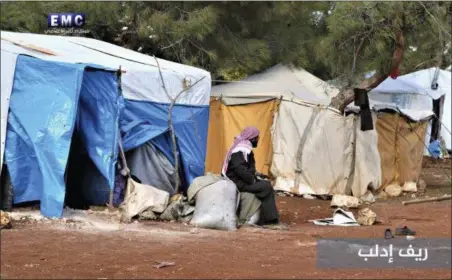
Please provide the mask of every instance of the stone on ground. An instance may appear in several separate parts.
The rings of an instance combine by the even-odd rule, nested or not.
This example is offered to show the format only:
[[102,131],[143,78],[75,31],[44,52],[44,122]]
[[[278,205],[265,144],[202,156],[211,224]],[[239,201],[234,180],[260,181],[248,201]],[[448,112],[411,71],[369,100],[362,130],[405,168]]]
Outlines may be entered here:
[[409,181],[411,182],[405,182],[404,186],[402,188],[403,191],[406,192],[417,192],[417,187],[415,182]]
[[377,216],[375,212],[374,212],[369,208],[364,208],[359,211],[358,214],[357,222],[361,225],[366,226],[370,226],[374,224],[376,220]]
[[393,197],[397,197],[401,195],[402,191],[402,187],[399,185],[395,183],[387,186],[384,191],[390,196]]
[[355,197],[344,195],[337,194],[333,196],[333,197],[330,205],[333,207],[340,207],[355,208],[359,207],[360,203],[359,199]]

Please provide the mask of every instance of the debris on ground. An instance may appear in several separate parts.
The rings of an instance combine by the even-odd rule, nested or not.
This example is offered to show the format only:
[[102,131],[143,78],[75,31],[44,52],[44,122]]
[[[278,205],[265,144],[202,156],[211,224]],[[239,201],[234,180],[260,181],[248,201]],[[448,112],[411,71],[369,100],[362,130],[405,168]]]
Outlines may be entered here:
[[315,195],[316,198],[322,200],[331,200],[333,196],[331,195]]
[[8,213],[0,210],[0,229],[8,229],[12,228],[11,219]]
[[359,211],[358,214],[357,222],[361,225],[365,226],[369,226],[373,225],[376,221],[377,216],[375,212],[374,212],[369,208],[364,208]]
[[285,231],[289,230],[289,227],[286,225],[282,223],[278,223],[280,224],[271,224],[262,226],[263,228],[273,230],[278,230]]
[[368,190],[361,198],[361,201],[366,204],[371,204],[375,202],[376,201],[375,197],[372,193],[372,192]]
[[158,215],[151,210],[149,209],[139,214],[139,220],[156,220],[158,219]]
[[405,183],[402,188],[402,191],[407,192],[417,192],[417,186],[415,182],[409,181],[410,182],[405,182]]
[[384,190],[389,196],[393,197],[397,197],[401,195],[402,191],[402,187],[396,183],[395,183],[388,185]]
[[282,191],[277,191],[276,194],[277,196],[284,197],[292,197],[295,195],[291,193],[290,192]]
[[329,225],[336,226],[359,226],[352,212],[349,212],[344,210],[340,208],[339,208],[334,211],[333,216],[332,218],[318,219],[314,220],[310,220],[310,222],[312,222],[316,225],[321,225],[325,226]]
[[331,207],[339,207],[354,208],[358,208],[360,204],[360,202],[358,198],[352,196],[344,195],[336,194],[338,195],[334,195],[331,202]]
[[190,205],[186,197],[181,196],[178,200],[173,200],[159,217],[160,220],[173,221],[181,222],[186,223],[190,222],[191,218],[192,218],[195,207]]
[[133,217],[141,213],[146,210],[151,210],[156,213],[162,213],[166,208],[168,204],[169,200],[169,193],[148,185],[143,184],[136,182],[130,178],[127,181],[127,191],[125,199],[121,207],[121,221],[125,223],[130,223]]
[[376,198],[378,199],[382,199],[385,200],[389,198],[389,196],[386,192],[382,190],[381,192],[377,194]]
[[423,179],[419,179],[417,183],[417,189],[419,194],[424,194],[426,190],[427,185],[425,181]]
[[175,262],[170,262],[164,261],[160,262],[156,261],[156,263],[158,263],[157,265],[153,265],[154,268],[158,268],[159,269],[164,267],[173,266],[175,265]]

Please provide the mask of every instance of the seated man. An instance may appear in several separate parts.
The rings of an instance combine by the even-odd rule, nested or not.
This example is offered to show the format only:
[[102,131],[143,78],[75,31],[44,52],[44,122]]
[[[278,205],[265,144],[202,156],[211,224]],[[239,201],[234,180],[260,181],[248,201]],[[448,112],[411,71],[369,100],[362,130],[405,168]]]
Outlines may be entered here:
[[246,127],[239,136],[236,137],[232,146],[228,152],[223,164],[222,175],[235,183],[240,192],[244,192],[253,193],[261,202],[260,225],[267,225],[267,227],[278,229],[285,228],[285,226],[279,223],[279,214],[276,206],[275,195],[273,188],[269,181],[259,179],[262,175],[256,172],[255,161],[254,155],[252,149],[257,147],[259,139],[259,130],[254,127]]

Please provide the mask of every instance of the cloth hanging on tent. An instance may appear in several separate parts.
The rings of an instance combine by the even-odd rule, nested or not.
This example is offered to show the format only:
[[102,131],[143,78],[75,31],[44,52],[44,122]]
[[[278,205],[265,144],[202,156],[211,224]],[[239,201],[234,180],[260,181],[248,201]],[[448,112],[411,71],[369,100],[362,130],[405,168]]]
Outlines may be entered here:
[[139,179],[143,184],[152,186],[158,189],[166,191],[172,196],[175,192],[175,184],[174,179],[175,169],[167,157],[149,141],[133,150],[128,152],[127,159],[128,166],[132,174],[139,178]]
[[373,130],[373,123],[368,94],[367,90],[363,89],[356,88],[354,89],[355,99],[355,104],[358,103],[357,105],[360,107],[361,127],[361,131],[364,131]]
[[398,70],[398,68],[393,69],[395,70],[390,74],[390,77],[393,79],[397,79],[398,75],[399,75]]

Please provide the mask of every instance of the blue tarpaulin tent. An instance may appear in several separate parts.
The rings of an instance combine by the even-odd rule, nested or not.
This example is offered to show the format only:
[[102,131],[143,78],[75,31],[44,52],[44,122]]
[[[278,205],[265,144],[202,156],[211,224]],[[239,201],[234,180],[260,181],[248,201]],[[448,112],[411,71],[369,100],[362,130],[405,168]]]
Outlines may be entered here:
[[49,217],[60,217],[64,206],[65,194],[65,185],[64,178],[72,136],[75,126],[79,128],[84,144],[91,159],[112,188],[114,184],[114,168],[118,153],[117,144],[119,111],[121,107],[121,99],[118,95],[117,83],[115,73],[81,64],[73,64],[49,61],[20,55],[17,60],[9,110],[5,157],[14,190],[14,203],[33,201],[40,201],[42,214]]
[[[123,144],[126,151],[136,148],[151,140],[154,145],[165,154],[173,164],[174,158],[168,124],[168,116],[169,104],[142,101],[126,100],[124,110],[120,120],[121,130],[124,134]],[[192,182],[195,178],[204,175],[204,171],[207,141],[209,110],[209,106],[183,105],[177,105],[173,108],[172,119],[183,169],[184,177],[188,184]]]
[[[211,81],[210,73],[201,69],[155,58],[104,42],[88,38],[57,36],[1,31],[2,51],[18,54],[25,54],[38,58],[31,65],[32,58],[21,57],[18,63],[12,93],[10,120],[7,141],[16,147],[8,148],[9,152],[20,149],[21,153],[7,154],[8,169],[12,168],[13,186],[16,193],[15,202],[41,198],[42,213],[47,216],[60,216],[64,198],[64,174],[73,131],[80,133],[91,162],[87,163],[85,169],[94,164],[98,171],[86,170],[83,177],[91,177],[86,182],[93,186],[112,187],[115,173],[114,167],[117,156],[115,142],[121,132],[125,150],[134,155],[130,158],[146,161],[146,168],[140,168],[142,162],[134,162],[132,173],[147,175],[143,183],[172,192],[163,182],[171,187],[171,180],[147,180],[174,174],[174,158],[168,122],[168,112],[171,102],[177,97],[172,116],[181,166],[183,187],[187,187],[195,177],[204,175]],[[112,73],[101,71],[88,71],[87,65],[100,65],[93,68],[122,69],[121,84],[122,97],[118,97],[117,84]],[[46,113],[30,123],[24,124],[31,108],[44,107]],[[29,75],[36,76],[35,86],[22,84],[20,80]],[[23,179],[22,170],[40,180]],[[34,164],[23,162],[28,153]],[[47,79],[39,79],[37,72],[46,75]],[[33,104],[25,102],[27,98],[34,99]],[[48,128],[50,123],[56,123],[55,128]],[[24,126],[31,131],[21,131]],[[93,194],[105,192],[93,190]],[[51,193],[43,192],[50,188]],[[23,66],[25,60],[29,66]],[[60,190],[54,192],[52,188]]]

